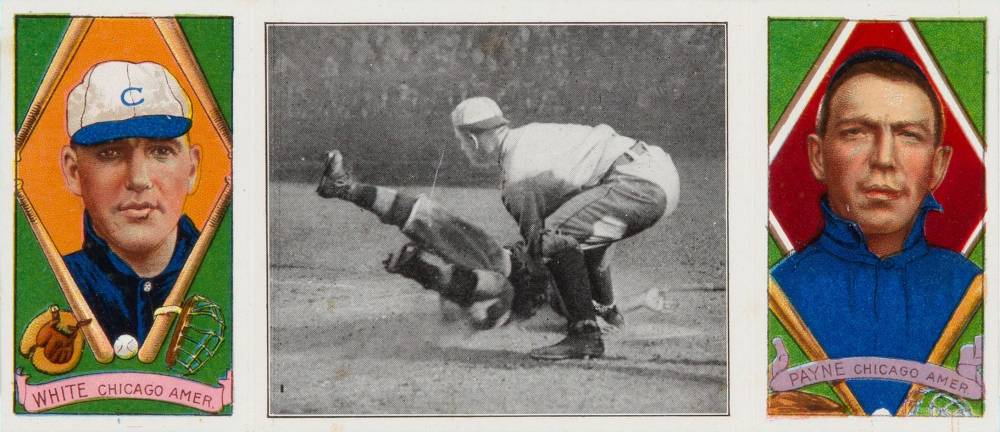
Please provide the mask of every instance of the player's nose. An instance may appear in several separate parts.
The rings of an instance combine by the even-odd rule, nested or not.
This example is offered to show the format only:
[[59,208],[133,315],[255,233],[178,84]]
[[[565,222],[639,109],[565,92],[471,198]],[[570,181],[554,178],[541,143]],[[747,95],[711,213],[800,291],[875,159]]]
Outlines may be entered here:
[[872,153],[870,157],[870,162],[873,167],[888,169],[895,167],[896,161],[896,149],[895,134],[890,130],[882,129],[876,135]]
[[129,161],[128,168],[129,170],[127,188],[130,190],[139,192],[152,188],[152,183],[149,173],[150,169],[149,165],[150,161],[142,151],[134,151]]

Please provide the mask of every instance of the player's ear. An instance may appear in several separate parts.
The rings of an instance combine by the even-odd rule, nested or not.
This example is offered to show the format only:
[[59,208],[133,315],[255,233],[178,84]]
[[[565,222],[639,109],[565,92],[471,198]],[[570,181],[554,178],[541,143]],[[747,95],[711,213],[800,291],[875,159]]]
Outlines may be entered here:
[[60,166],[64,179],[65,184],[71,193],[80,196],[81,192],[78,155],[75,149],[68,145],[63,147],[60,153]]
[[197,176],[201,158],[200,145],[190,145],[189,154],[191,159],[190,170],[188,174],[189,178],[189,194],[195,191],[197,184],[198,176]]
[[480,143],[478,135],[474,133],[468,133],[468,135],[473,143],[476,151],[480,150]]
[[816,180],[822,183],[825,181],[825,168],[822,156],[822,139],[816,134],[811,134],[807,139],[807,151],[811,170]]
[[952,151],[952,147],[940,144],[936,147],[932,165],[932,181],[930,186],[930,190],[935,190],[943,181],[948,169],[953,152]]

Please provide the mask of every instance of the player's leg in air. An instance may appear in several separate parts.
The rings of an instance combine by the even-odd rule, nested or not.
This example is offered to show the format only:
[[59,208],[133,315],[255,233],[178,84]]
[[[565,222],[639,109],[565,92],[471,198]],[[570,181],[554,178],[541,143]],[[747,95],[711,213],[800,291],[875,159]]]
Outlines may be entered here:
[[[510,256],[489,236],[477,227],[450,213],[425,196],[413,196],[387,187],[371,185],[357,181],[346,167],[343,154],[336,150],[328,152],[323,173],[316,191],[322,197],[346,200],[375,214],[383,223],[397,227],[416,244],[402,249],[384,263],[387,270],[415,280],[425,288],[436,291],[445,299],[461,306],[469,312],[473,325],[478,328],[493,328],[509,322],[514,294],[513,289],[507,278],[510,273]],[[423,250],[440,257],[447,265],[432,264],[422,258]]]

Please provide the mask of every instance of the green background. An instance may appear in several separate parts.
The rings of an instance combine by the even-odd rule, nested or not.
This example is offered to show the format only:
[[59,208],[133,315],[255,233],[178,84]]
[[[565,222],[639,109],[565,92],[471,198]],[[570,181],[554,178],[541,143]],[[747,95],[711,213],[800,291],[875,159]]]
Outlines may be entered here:
[[[981,137],[985,135],[985,20],[914,20],[915,25]],[[769,132],[773,130],[788,105],[840,22],[834,19],[773,19],[769,21],[768,51],[769,82],[768,116]],[[768,312],[768,362],[772,361],[776,353],[771,341],[776,337],[782,337],[788,350],[790,367],[809,361],[773,314]],[[960,346],[972,343],[974,336],[983,334],[983,312],[981,306],[943,364],[953,369],[957,363]],[[803,391],[825,396],[840,402],[828,383],[803,387]],[[784,256],[773,237],[769,236],[769,268],[774,266]],[[983,242],[980,238],[969,257],[977,266],[983,267]],[[982,401],[969,401],[976,415],[982,415]]]
[[[15,211],[15,324],[13,342],[19,346],[21,334],[32,319],[54,303],[67,310],[68,305],[22,210],[18,207]],[[219,304],[226,320],[225,342],[216,355],[197,373],[184,377],[215,386],[232,366],[232,215],[230,207],[214,237],[187,295],[200,294]],[[69,16],[16,16],[15,21],[15,82],[16,125],[20,126],[70,21]],[[233,23],[229,17],[186,17],[178,19],[219,107],[231,128],[232,122]],[[115,359],[109,364],[98,364],[86,344],[80,364],[70,373],[53,377],[39,371],[15,349],[14,366],[28,376],[31,385],[83,374],[118,371],[133,371],[182,375],[165,365],[166,341],[154,363],[143,364],[135,358],[128,360]],[[125,414],[206,414],[201,411],[163,402],[120,399],[83,402],[50,410],[45,413],[76,414],[86,413]],[[15,413],[26,412],[15,400]],[[231,414],[232,407],[227,405],[222,414]]]

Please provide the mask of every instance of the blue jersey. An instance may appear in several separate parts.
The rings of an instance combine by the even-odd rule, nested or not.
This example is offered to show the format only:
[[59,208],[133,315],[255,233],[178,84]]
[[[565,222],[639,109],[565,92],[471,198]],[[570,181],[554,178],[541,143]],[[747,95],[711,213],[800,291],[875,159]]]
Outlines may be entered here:
[[104,331],[112,342],[124,334],[133,335],[142,345],[153,322],[153,312],[164,303],[171,290],[199,235],[199,231],[185,214],[178,222],[177,239],[173,254],[166,268],[157,276],[150,278],[142,278],[124,261],[113,252],[105,241],[98,236],[91,223],[89,215],[84,215],[84,242],[82,250],[65,256],[64,260],[77,285]]
[[[857,356],[876,356],[925,362],[971,283],[981,270],[964,256],[949,250],[928,245],[924,236],[924,222],[928,211],[943,209],[929,194],[922,204],[912,229],[899,253],[883,258],[870,253],[859,225],[834,214],[825,200],[821,203],[825,224],[822,234],[806,248],[787,257],[772,270],[772,276],[829,357],[833,359]],[[848,380],[847,384],[868,415],[881,408],[895,413],[904,401],[910,385],[902,382],[867,380]]]

